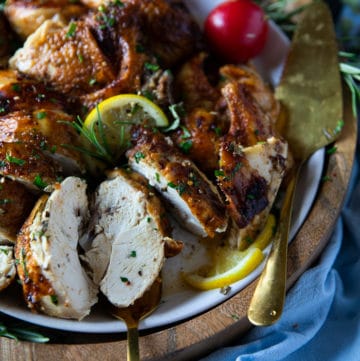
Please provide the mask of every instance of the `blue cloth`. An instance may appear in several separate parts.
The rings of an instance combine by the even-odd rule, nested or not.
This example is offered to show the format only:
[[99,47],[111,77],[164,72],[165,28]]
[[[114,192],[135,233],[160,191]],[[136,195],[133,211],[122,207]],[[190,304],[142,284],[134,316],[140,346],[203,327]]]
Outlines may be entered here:
[[[360,232],[359,228],[360,216],[360,148],[358,143],[356,159],[346,202],[331,238],[317,265],[305,272],[288,294],[282,318],[275,325],[263,328],[259,327],[254,328],[239,340],[238,345],[221,349],[202,359],[204,361],[335,361],[360,361]],[[349,8],[344,8],[342,20],[345,14],[347,25],[350,15]],[[359,25],[360,21],[359,14],[355,19]]]

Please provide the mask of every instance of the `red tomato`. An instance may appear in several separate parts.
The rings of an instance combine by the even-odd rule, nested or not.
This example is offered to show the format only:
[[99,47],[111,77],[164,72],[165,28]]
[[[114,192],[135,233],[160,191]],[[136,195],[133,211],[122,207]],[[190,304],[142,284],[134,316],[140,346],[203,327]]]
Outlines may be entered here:
[[245,62],[259,54],[263,48],[267,39],[268,25],[264,11],[257,5],[250,0],[235,0],[225,2],[213,9],[208,16],[205,22],[204,27],[205,36],[211,48],[221,57],[228,61],[237,63],[240,62]]

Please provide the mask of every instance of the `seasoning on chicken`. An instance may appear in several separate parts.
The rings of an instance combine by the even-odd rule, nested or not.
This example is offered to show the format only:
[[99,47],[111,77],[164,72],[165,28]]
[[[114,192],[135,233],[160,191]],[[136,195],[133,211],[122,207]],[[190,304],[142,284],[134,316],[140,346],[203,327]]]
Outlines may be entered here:
[[10,242],[15,243],[18,232],[26,219],[29,215],[36,201],[36,197],[24,186],[20,183],[5,178],[1,178],[0,183],[0,244],[3,242]]
[[199,169],[174,146],[170,138],[167,138],[160,133],[138,126],[140,127],[133,127],[132,136],[134,147],[127,152],[130,167],[147,178],[151,186],[155,187],[166,200],[182,225],[195,234],[202,237],[209,237],[213,238],[217,233],[221,233],[225,231],[227,226],[227,217],[223,203],[217,190],[214,186]]
[[274,132],[272,126],[271,120],[246,90],[239,84],[235,82],[230,82],[223,89],[223,93],[231,113],[231,125],[228,133],[222,138],[220,148],[220,168],[217,173],[218,185],[226,197],[227,209],[233,221],[239,229],[239,236],[236,243],[242,249],[244,239],[253,239],[264,225],[275,198],[286,169],[287,142],[273,136]]
[[188,13],[177,7],[171,7],[165,0],[147,1],[135,1],[111,2],[98,8],[82,18],[67,25],[57,20],[47,20],[29,37],[22,48],[18,50],[10,60],[10,67],[35,80],[45,82],[58,91],[64,93],[88,107],[94,107],[98,102],[120,93],[138,93],[146,81],[146,70],[160,67],[165,69],[176,65],[193,51],[196,45],[195,39],[199,37],[200,32]]
[[159,200],[149,188],[145,179],[141,176],[128,170],[117,169],[109,173],[109,179],[101,183],[96,192],[94,201],[91,207],[92,213],[89,230],[90,244],[88,250],[85,254],[84,259],[90,268],[94,282],[100,285],[101,290],[111,303],[117,307],[126,307],[130,305],[137,299],[141,297],[157,278],[162,268],[165,258],[165,243],[174,251],[176,248],[181,249],[181,245],[170,239],[168,225],[165,212]]
[[85,166],[80,153],[68,147],[76,145],[77,135],[74,129],[68,124],[74,120],[65,110],[65,103],[61,97],[54,92],[48,91],[44,85],[25,80],[18,79],[15,72],[1,70],[0,75],[0,166],[0,174],[22,182],[32,189],[39,188],[40,182],[43,189],[46,184],[51,184],[57,181],[57,177],[62,174],[71,175],[84,173]]
[[29,308],[55,317],[81,319],[89,314],[91,306],[97,302],[97,288],[88,277],[80,263],[77,246],[79,239],[83,231],[84,223],[88,217],[88,202],[86,194],[86,185],[81,179],[74,177],[69,177],[56,187],[52,194],[41,197],[27,220],[20,231],[15,248],[15,253],[17,261],[17,271],[22,284],[25,300]]
[[13,254],[13,248],[12,246],[0,245],[0,291],[1,291],[8,287],[12,282],[15,278],[16,274],[15,260]]
[[7,0],[5,3],[4,11],[14,31],[24,40],[30,35],[45,21],[54,17],[60,18],[67,22],[78,17],[86,12],[86,8],[82,5],[78,3],[66,0],[33,0],[29,1],[23,0]]

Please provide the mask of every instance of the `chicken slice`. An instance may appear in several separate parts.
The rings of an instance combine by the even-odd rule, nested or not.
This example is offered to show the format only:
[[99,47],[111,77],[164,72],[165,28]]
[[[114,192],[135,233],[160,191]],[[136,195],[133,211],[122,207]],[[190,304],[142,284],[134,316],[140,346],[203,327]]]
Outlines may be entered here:
[[[218,177],[219,186],[227,197],[229,214],[232,216],[232,221],[229,227],[229,232],[228,241],[230,245],[242,250],[248,246],[255,239],[259,232],[264,226],[274,202],[285,173],[287,152],[287,143],[277,138],[271,137],[266,142],[262,142],[253,146],[239,149],[239,154],[229,154],[229,147],[223,150],[221,155],[222,163],[222,175]],[[227,157],[231,157],[230,161]]]
[[250,92],[261,108],[263,112],[269,114],[271,117],[273,125],[274,125],[279,115],[280,109],[280,104],[276,99],[274,93],[269,86],[265,83],[261,77],[257,72],[254,67],[247,65],[226,65],[221,67],[219,71],[221,75],[225,80],[225,83],[229,81],[235,81],[240,84]]
[[227,215],[219,194],[216,188],[195,165],[195,164],[179,152],[170,139],[165,137],[159,132],[154,133],[150,129],[146,129],[141,127],[133,127],[132,137],[134,145],[127,153],[127,155],[131,168],[144,176],[155,189],[159,191],[162,197],[167,201],[175,215],[182,225],[195,234],[202,237],[214,237],[217,233],[221,233],[225,231],[227,226]]
[[273,125],[270,116],[262,111],[261,107],[242,85],[236,82],[229,82],[223,89],[223,94],[228,104],[231,123],[228,133],[221,139],[220,150],[220,168],[217,177],[219,187],[226,197],[227,208],[232,219],[236,226],[240,228],[239,237],[236,243],[241,244],[245,238],[253,239],[257,232],[262,229],[276,196],[286,169],[286,162],[288,150],[287,143],[274,135]]
[[13,246],[0,245],[0,291],[4,290],[6,288],[12,283],[15,278],[16,274],[16,270],[15,261],[13,253]]
[[4,11],[12,27],[20,37],[24,40],[36,30],[43,22],[56,16],[60,17],[66,21],[70,21],[70,19],[76,18],[86,12],[86,8],[80,4],[66,0],[33,0],[29,1],[21,0],[7,0],[5,4]]
[[80,235],[82,234],[84,223],[88,217],[88,202],[86,194],[86,184],[81,179],[74,177],[68,177],[56,188],[50,196],[44,195],[38,202],[22,228],[19,234],[15,248],[15,253],[17,261],[17,271],[22,284],[25,299],[29,308],[55,317],[81,319],[88,315],[91,307],[97,300],[97,288],[87,276],[80,262],[77,248]]
[[30,213],[36,201],[36,197],[25,187],[19,183],[3,177],[0,182],[0,244],[4,241],[8,241],[15,243],[18,232]]
[[109,173],[109,179],[101,183],[95,194],[95,199],[92,207],[93,213],[90,223],[89,233],[91,244],[89,249],[85,254],[84,259],[91,270],[94,282],[100,285],[100,289],[112,304],[118,307],[126,307],[142,296],[147,289],[151,286],[158,276],[162,268],[165,258],[165,242],[173,242],[168,236],[169,232],[165,212],[159,200],[151,190],[147,187],[146,180],[138,174],[119,169]]

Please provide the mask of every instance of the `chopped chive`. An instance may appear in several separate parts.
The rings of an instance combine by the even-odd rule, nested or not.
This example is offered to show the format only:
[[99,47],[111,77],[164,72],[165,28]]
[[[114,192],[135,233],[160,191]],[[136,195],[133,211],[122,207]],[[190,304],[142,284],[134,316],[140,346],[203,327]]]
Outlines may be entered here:
[[136,163],[139,163],[141,159],[144,159],[145,157],[145,155],[141,152],[136,152],[134,156]]
[[55,295],[50,295],[51,301],[54,305],[58,305],[58,297]]
[[155,174],[156,181],[159,183],[160,183],[160,175],[157,171]]
[[160,69],[159,65],[146,62],[144,64],[145,69],[150,71],[155,72]]
[[181,141],[180,146],[181,150],[186,154],[188,154],[193,145],[193,144],[192,140],[187,140],[182,142]]
[[216,177],[221,177],[225,176],[225,174],[223,170],[216,170],[215,169],[214,174]]
[[47,114],[45,111],[41,111],[36,114],[37,119],[41,120],[42,119],[46,118]]
[[334,146],[330,148],[325,152],[329,155],[333,155],[332,154],[336,153],[337,149],[337,148],[338,147]]

